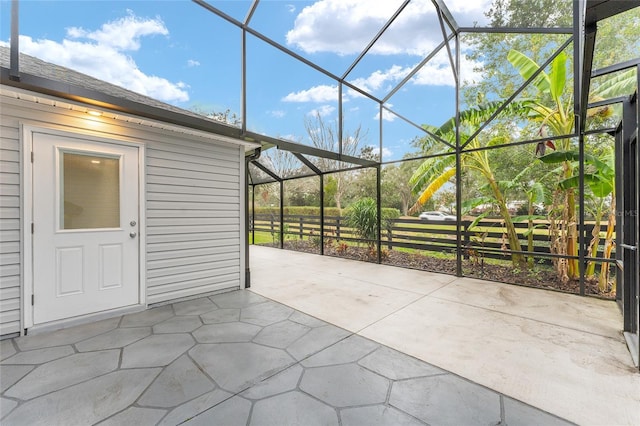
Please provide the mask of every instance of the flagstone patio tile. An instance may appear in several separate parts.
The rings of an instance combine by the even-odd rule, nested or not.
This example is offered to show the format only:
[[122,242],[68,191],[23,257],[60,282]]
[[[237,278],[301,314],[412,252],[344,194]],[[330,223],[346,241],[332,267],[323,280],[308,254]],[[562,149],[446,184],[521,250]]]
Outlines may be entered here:
[[190,355],[207,374],[222,388],[230,392],[238,392],[255,383],[276,373],[293,364],[295,360],[284,351],[279,349],[271,348],[251,343],[223,343],[219,344],[200,344],[189,351]]
[[16,338],[15,342],[21,351],[69,345],[104,333],[111,330],[115,329],[120,321],[120,317],[116,317],[108,319],[45,333],[39,334],[31,334],[27,336]]
[[224,343],[247,342],[251,341],[261,330],[262,328],[251,324],[247,324],[238,322],[234,322],[229,323],[205,325],[193,332],[193,335],[199,343]]
[[41,365],[27,375],[5,392],[5,396],[26,400],[34,398],[102,375],[117,369],[120,354],[120,350],[109,350],[104,351],[76,354]]
[[457,426],[458,425],[485,424],[483,425],[497,424],[501,423],[500,399],[498,394],[483,387],[458,377],[449,374],[423,378],[411,379],[394,383],[392,389],[389,401],[390,404],[427,423],[432,424]]
[[258,325],[265,326],[285,320],[293,313],[293,309],[275,302],[267,301],[269,302],[262,303],[245,308],[242,309],[241,314],[241,319],[242,321]]
[[6,398],[0,398],[0,419],[1,419],[7,416],[18,404],[17,402]]
[[12,356],[17,352],[13,344],[13,339],[7,339],[5,340],[0,340],[0,361]]
[[178,302],[173,304],[173,308],[176,315],[199,315],[215,310],[219,309],[210,299],[202,297],[204,298],[199,298],[182,302]]
[[188,333],[193,331],[202,326],[202,322],[198,316],[177,316],[168,319],[160,323],[153,326],[153,333],[177,333],[184,332]]
[[503,397],[504,411],[504,422],[510,426],[534,426],[538,425],[553,426],[568,426],[573,424],[533,407],[513,399],[507,397]]
[[261,399],[296,389],[300,380],[302,374],[304,370],[300,365],[293,365],[285,370],[253,386],[242,393],[242,396],[249,399]]
[[149,309],[145,311],[123,316],[120,327],[137,327],[152,326],[174,316],[174,313],[171,305],[167,305]]
[[103,334],[83,341],[76,344],[75,346],[78,351],[83,352],[110,349],[121,348],[151,335],[151,327],[135,327],[131,328],[118,328]]
[[138,404],[142,406],[161,407],[163,408],[174,407],[214,389],[215,385],[202,372],[185,354],[164,369],[149,388],[145,392],[138,401]]
[[94,424],[130,406],[158,374],[160,369],[146,369],[119,370],[61,390],[44,395],[20,405],[9,414],[3,421],[3,426],[24,425],[34,426],[67,425],[85,425]]
[[310,327],[294,322],[287,320],[270,325],[262,329],[253,340],[253,342],[284,349],[289,346],[312,329]]
[[338,417],[335,409],[299,391],[293,391],[256,402],[253,409],[250,426],[291,425],[319,426],[339,425]]
[[238,396],[233,397],[201,413],[183,424],[186,426],[210,426],[214,425],[235,426],[246,426],[250,414],[251,406],[250,402]]
[[311,327],[319,327],[327,325],[328,323],[312,316],[306,314],[299,311],[295,311],[289,318],[289,320]]
[[172,410],[166,417],[162,419],[158,426],[174,426],[180,424],[193,417],[229,398],[233,395],[220,389],[216,389],[181,405]]
[[213,311],[200,315],[200,317],[205,324],[223,323],[239,321],[240,317],[240,308],[232,308],[228,309],[224,309],[220,309]]
[[360,426],[364,425],[371,426],[424,426],[424,423],[393,407],[381,404],[372,406],[342,409],[340,412],[341,422],[342,426]]
[[0,392],[3,392],[8,389],[35,368],[35,366],[25,365],[0,365]]
[[293,343],[293,344],[286,349],[292,356],[298,360],[302,359],[331,345],[347,337],[350,333],[340,328],[330,325],[327,325],[315,328]]
[[187,334],[163,334],[159,335],[153,335],[145,338],[124,348],[121,363],[122,368],[132,368],[162,366],[168,365],[195,344],[193,338]]
[[61,346],[59,347],[47,348],[28,351],[20,352],[10,358],[6,359],[2,364],[41,364],[73,354],[75,352],[71,346]]
[[302,365],[306,367],[314,367],[349,363],[357,361],[381,346],[369,340],[356,335],[352,335],[321,351],[302,361]]
[[358,364],[390,379],[394,380],[398,380],[443,374],[447,372],[410,356],[384,346],[382,346],[374,352],[359,361]]
[[342,365],[312,368],[307,369],[304,373],[300,385],[300,389],[321,400],[335,407],[342,407],[381,403],[385,402],[390,384],[390,381],[355,364]]
[[259,303],[267,302],[265,301],[269,300],[261,296],[248,290],[239,290],[231,292],[210,296],[210,300],[214,302],[219,308],[244,308]]
[[166,414],[166,410],[147,408],[131,407],[121,412],[103,422],[99,423],[99,426],[118,426],[129,425],[133,426],[136,425],[140,426],[147,425],[154,425]]

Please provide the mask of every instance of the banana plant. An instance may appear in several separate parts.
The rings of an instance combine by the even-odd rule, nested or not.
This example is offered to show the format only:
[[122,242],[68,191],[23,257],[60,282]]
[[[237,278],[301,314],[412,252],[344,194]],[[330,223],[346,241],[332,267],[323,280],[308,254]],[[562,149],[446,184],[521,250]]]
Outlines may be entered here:
[[[616,222],[615,187],[615,156],[613,148],[606,148],[598,156],[588,153],[584,153],[585,168],[584,181],[591,193],[598,201],[594,214],[595,218],[595,223],[587,253],[587,257],[596,257],[600,246],[600,236],[602,220],[604,213],[604,207],[608,202],[609,208],[603,255],[603,259],[609,259],[615,245],[613,239]],[[574,151],[558,152],[541,157],[540,160],[546,163],[555,163],[569,161],[577,167],[580,153]],[[609,262],[603,262],[598,279],[598,290],[604,292],[608,290],[610,278],[610,266]],[[579,176],[573,176],[558,183],[559,187],[564,190],[571,189],[576,190],[579,186]],[[585,273],[586,277],[594,277],[596,262],[589,260]]]
[[[498,207],[503,221],[510,250],[517,252],[522,251],[520,240],[508,209],[505,197],[494,174],[492,165],[487,150],[473,150],[480,147],[480,140],[476,138],[469,142],[468,147],[469,151],[461,153],[460,162],[463,170],[475,171],[485,180],[494,201]],[[452,155],[440,155],[426,159],[416,170],[410,179],[414,192],[419,194],[416,203],[409,209],[409,213],[415,213],[445,184],[456,175],[456,166],[455,149],[446,146],[435,154],[445,154],[450,153]],[[460,136],[463,143],[501,106],[501,102],[492,102],[460,113]],[[423,140],[424,149],[431,148],[439,144],[438,138],[455,145],[456,136],[455,127],[455,119],[451,118],[440,127],[430,126],[423,127],[436,137],[427,136]],[[529,107],[527,102],[513,102],[505,108],[505,112],[514,116],[523,116]],[[495,137],[487,143],[487,147],[508,143],[507,138],[501,137]],[[515,265],[524,265],[524,256],[520,253],[512,253],[511,258]]]
[[[559,258],[556,262],[556,269],[559,276],[563,281],[579,279],[577,222],[576,213],[576,186],[559,184],[563,182],[568,182],[575,178],[577,164],[572,159],[571,137],[556,139],[551,146],[557,152],[540,157],[549,160],[555,157],[560,159],[560,170],[557,176],[557,184],[549,214],[551,247],[552,253],[570,256],[567,260]],[[567,90],[567,72],[566,68],[567,56],[565,52],[560,52],[551,63],[549,72],[541,71],[532,81],[538,92],[538,97],[529,103],[529,119],[539,124],[539,134],[560,137],[572,134],[574,125],[573,98]],[[599,86],[589,100],[599,100],[627,91],[634,85],[635,71],[629,70]],[[527,80],[540,70],[539,65],[522,53],[512,49],[506,57],[514,68],[518,70],[523,79]],[[604,107],[589,110],[587,116],[605,118],[611,115],[612,111],[611,107]],[[543,145],[541,155],[547,147]]]

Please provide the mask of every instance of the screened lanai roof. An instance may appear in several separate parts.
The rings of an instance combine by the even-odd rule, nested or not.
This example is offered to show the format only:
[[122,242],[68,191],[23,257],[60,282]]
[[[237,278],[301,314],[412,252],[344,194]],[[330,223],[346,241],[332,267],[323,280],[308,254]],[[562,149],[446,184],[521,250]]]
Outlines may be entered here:
[[[299,175],[420,157],[421,151],[413,143],[461,112],[489,102],[500,104],[526,99],[533,80],[524,85],[517,71],[506,64],[502,69],[508,86],[500,89],[485,83],[493,71],[486,67],[514,47],[531,48],[539,64],[548,66],[553,58],[563,51],[576,66],[573,74],[596,72],[626,61],[631,68],[640,55],[632,49],[620,49],[615,58],[589,55],[603,43],[616,43],[615,37],[636,37],[626,43],[640,45],[637,16],[625,17],[639,3],[635,1],[573,0],[504,1],[486,0],[402,0],[208,1],[177,2],[105,1],[0,2],[0,43],[20,52],[94,77],[182,110],[185,124],[240,139],[263,142],[263,150],[274,146],[301,155],[319,169],[314,172],[301,158],[293,156]],[[99,92],[78,91],[71,85],[63,91],[54,85],[55,79],[29,79],[29,71],[14,64],[3,72],[3,84],[20,85],[74,98],[93,97],[109,105],[143,115],[179,122],[182,113],[167,114],[142,104],[115,105],[118,100],[102,99]],[[573,78],[576,110],[586,110],[589,79]],[[590,28],[594,23],[614,25],[618,33],[595,39]],[[263,159],[260,164],[281,178],[291,177],[276,173],[278,166]],[[527,138],[515,122],[512,143]],[[437,142],[454,148],[457,142],[435,137]],[[330,138],[317,138],[319,131],[331,129]],[[492,131],[488,122],[476,136]],[[10,20],[16,2],[14,25]],[[487,46],[501,46],[489,53]],[[193,115],[210,118],[200,122]],[[495,119],[505,113],[498,108]],[[210,123],[212,117],[224,126]]]

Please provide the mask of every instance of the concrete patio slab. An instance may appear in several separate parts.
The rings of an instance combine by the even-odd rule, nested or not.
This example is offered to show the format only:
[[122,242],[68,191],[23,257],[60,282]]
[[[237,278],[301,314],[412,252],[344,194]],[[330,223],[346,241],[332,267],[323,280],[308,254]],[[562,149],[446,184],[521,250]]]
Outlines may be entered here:
[[460,278],[431,294],[432,297],[455,302],[535,320],[617,339],[620,335],[620,323],[621,319],[619,310],[613,309],[611,301],[575,295],[563,294],[553,291],[542,291],[533,288],[517,287],[512,285],[485,281],[469,278]]
[[[560,349],[549,350],[545,345],[558,348],[566,338],[584,374],[598,382],[598,376],[587,372],[607,358],[602,340],[615,345],[615,339],[592,333],[599,341],[588,340],[578,328],[565,328],[512,313],[460,303],[454,293],[437,295],[445,280],[441,280],[426,294],[367,283],[366,269],[357,268],[359,288],[372,287],[366,295],[400,292],[400,299],[410,294],[412,302],[398,306],[394,312],[365,314],[367,326],[359,335],[329,323],[332,317],[318,318],[247,290],[227,293],[150,309],[144,312],[2,342],[8,356],[0,363],[2,425],[50,424],[283,425],[315,424],[420,425],[453,422],[478,422],[497,424],[569,424],[562,419],[519,400],[517,392],[507,394],[498,390],[502,386],[535,375],[522,352],[525,347],[533,358],[545,355],[560,365],[564,360]],[[373,298],[350,301],[357,308],[337,315],[345,319],[385,305]],[[414,354],[424,358],[448,354],[454,362],[436,366],[410,355]],[[521,375],[512,372],[509,355],[495,352],[509,349],[519,357]],[[465,379],[443,366],[460,370],[460,362],[478,371]],[[562,386],[577,386],[568,375],[562,376],[556,371]],[[628,372],[610,366],[610,372],[625,378]],[[494,367],[491,355],[504,365],[501,371]],[[545,392],[557,393],[553,383],[541,389]],[[494,377],[503,378],[489,387],[484,385]],[[322,260],[322,267],[328,267],[334,259]],[[379,343],[386,340],[403,351]],[[333,309],[348,309],[348,301]],[[531,379],[525,385],[543,386]],[[480,335],[469,340],[469,330]],[[261,291],[258,279],[254,291]],[[332,276],[332,285],[341,284]]]
[[[479,385],[467,381],[410,356],[248,291],[237,291],[185,303],[152,308],[143,315],[134,314],[96,325],[87,324],[45,334],[14,339],[4,345],[12,355],[0,363],[2,386],[0,405],[3,425],[63,424],[86,424],[235,425],[309,425],[316,424],[427,425],[412,414],[421,405],[415,402],[403,409],[408,400],[396,396],[411,380],[446,377],[453,383],[446,392],[463,392],[471,385],[494,400],[503,401],[513,420],[545,419],[550,415]],[[212,336],[212,327],[225,327],[224,340],[243,335],[241,343],[202,343],[203,336]],[[165,334],[162,324],[197,324],[196,330],[183,326],[180,332]],[[52,336],[62,336],[67,343],[76,332],[76,343],[59,344]],[[19,350],[23,339],[30,346],[44,346],[39,349]],[[206,325],[199,322],[203,318],[229,321]],[[432,395],[433,400],[439,398],[447,406],[449,397]],[[225,315],[215,318],[211,315],[226,310]],[[26,361],[36,364],[11,364]],[[567,424],[551,416],[558,424]],[[242,318],[240,311],[249,312]]]
[[[580,424],[640,424],[640,378],[620,332],[622,319],[615,302],[479,280],[446,276],[434,281],[436,274],[411,271],[412,281],[393,279],[398,268],[286,251],[252,245],[252,291],[274,299],[327,322],[343,326],[363,336],[426,362],[436,371],[449,371],[517,400],[515,405],[505,396],[503,405],[515,407],[520,401]],[[407,304],[399,303],[388,312],[375,295],[383,295],[391,291],[414,296]],[[525,425],[528,417],[525,412],[519,412]],[[386,277],[393,282],[381,283],[380,277]],[[375,363],[384,364],[381,356]],[[416,290],[424,285],[424,291]]]

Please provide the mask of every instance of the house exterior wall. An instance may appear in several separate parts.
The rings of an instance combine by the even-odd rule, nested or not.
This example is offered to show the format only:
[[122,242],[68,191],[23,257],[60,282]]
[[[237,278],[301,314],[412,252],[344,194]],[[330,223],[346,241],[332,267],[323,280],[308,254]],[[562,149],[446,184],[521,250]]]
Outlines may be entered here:
[[21,327],[24,243],[21,238],[24,226],[21,195],[26,191],[21,186],[22,157],[21,125],[82,132],[88,135],[141,143],[145,145],[145,186],[143,194],[146,210],[141,213],[146,219],[146,242],[141,251],[146,277],[146,304],[152,304],[207,293],[238,288],[244,285],[243,205],[244,189],[244,147],[210,137],[181,133],[154,127],[148,121],[141,124],[102,117],[96,119],[79,110],[61,108],[55,99],[41,96],[31,99],[24,93],[18,98],[7,96],[4,90],[0,99],[0,336],[19,332]]

